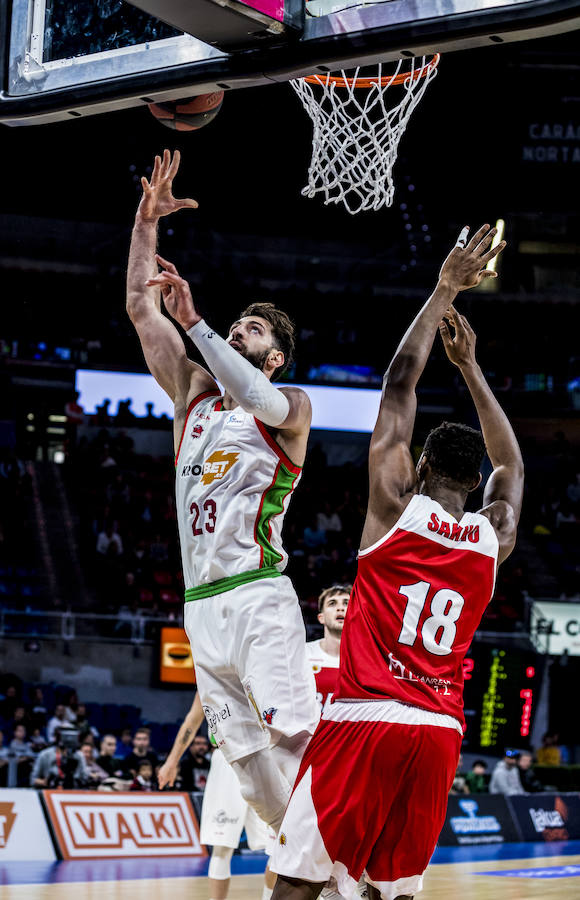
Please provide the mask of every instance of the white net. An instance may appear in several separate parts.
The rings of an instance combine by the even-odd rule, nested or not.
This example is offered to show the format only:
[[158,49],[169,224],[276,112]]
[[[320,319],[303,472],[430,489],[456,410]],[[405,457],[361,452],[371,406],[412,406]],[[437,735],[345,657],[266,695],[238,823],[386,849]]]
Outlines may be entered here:
[[344,204],[349,213],[354,214],[366,210],[376,210],[392,204],[395,190],[392,174],[399,143],[411,115],[423,96],[428,85],[436,74],[439,57],[399,60],[394,73],[383,74],[383,64],[378,64],[378,73],[369,78],[360,74],[360,67],[350,76],[345,72],[291,80],[291,84],[301,100],[313,124],[313,152],[308,174],[308,182],[301,194],[310,197],[323,193],[325,204]]

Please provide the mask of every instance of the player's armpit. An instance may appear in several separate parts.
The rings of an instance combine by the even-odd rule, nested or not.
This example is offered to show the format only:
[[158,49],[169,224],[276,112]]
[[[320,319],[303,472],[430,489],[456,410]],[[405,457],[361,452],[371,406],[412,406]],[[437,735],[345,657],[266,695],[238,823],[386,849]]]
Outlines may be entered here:
[[517,518],[513,507],[507,502],[503,500],[496,500],[487,506],[479,510],[479,514],[488,518],[497,535],[499,545],[498,564],[503,562],[510,554],[513,550],[516,542],[517,532]]
[[310,399],[306,393],[299,388],[291,387],[285,387],[280,389],[288,401],[289,405],[289,409],[287,417],[281,424],[276,427],[276,430],[290,431],[297,434],[302,433],[308,434],[310,427],[312,416],[312,408]]
[[520,517],[523,498],[524,480],[524,466],[520,459],[509,464],[496,465],[485,486],[483,501],[485,508],[498,501],[508,504],[512,511],[516,529]]

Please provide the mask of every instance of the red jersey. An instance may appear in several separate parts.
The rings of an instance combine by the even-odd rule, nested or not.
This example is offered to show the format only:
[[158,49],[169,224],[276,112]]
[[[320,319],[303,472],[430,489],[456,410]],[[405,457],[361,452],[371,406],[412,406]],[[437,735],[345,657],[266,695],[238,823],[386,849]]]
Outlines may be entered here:
[[321,640],[306,643],[307,657],[312,666],[316,684],[317,699],[320,704],[321,713],[327,703],[331,701],[337,686],[339,666],[339,657],[328,654],[321,647]]
[[358,570],[344,626],[338,685],[334,700],[391,699],[423,709],[452,716],[463,723],[463,660],[494,589],[499,544],[494,530],[487,517],[466,512],[458,522],[437,502],[425,495],[415,495],[391,530],[371,547],[359,553]]

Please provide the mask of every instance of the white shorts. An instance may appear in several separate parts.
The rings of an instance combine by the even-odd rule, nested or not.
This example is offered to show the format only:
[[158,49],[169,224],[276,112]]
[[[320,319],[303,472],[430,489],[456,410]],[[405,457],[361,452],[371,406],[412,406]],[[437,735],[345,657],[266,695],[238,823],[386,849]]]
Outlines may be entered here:
[[233,762],[279,741],[281,737],[314,732],[319,718],[314,675],[307,659],[305,629],[296,594],[288,577],[280,576],[247,583],[224,593],[185,603],[184,622],[191,646],[199,691],[210,733],[228,762]]
[[202,844],[238,848],[242,831],[245,827],[249,848],[253,850],[264,849],[268,842],[268,828],[243,798],[237,777],[221,751],[215,750],[212,755],[211,765],[207,782],[203,797],[200,837]]

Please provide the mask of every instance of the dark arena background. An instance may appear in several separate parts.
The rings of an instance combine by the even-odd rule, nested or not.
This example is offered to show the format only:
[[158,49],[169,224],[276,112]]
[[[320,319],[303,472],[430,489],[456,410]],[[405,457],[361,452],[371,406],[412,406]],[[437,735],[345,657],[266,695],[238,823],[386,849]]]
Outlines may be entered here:
[[[283,537],[309,640],[322,637],[317,598],[327,585],[353,583],[368,493],[367,456],[384,373],[406,328],[434,287],[442,262],[464,224],[505,222],[506,249],[498,262],[498,277],[456,301],[477,334],[477,359],[518,436],[525,464],[525,496],[516,549],[498,571],[495,592],[464,662],[466,730],[444,828],[424,885],[424,899],[577,897],[580,889],[580,717],[576,714],[580,678],[580,31],[443,52],[438,73],[407,126],[394,167],[395,195],[392,207],[351,217],[344,209],[302,196],[310,159],[313,126],[285,81],[227,91],[216,119],[192,134],[167,130],[141,102],[138,107],[1,130],[0,227],[0,852],[0,893],[8,898],[99,897],[209,898],[208,855],[197,832],[212,748],[205,738],[184,755],[174,790],[125,793],[137,780],[126,762],[142,727],[154,769],[164,761],[195,695],[194,675],[183,625],[183,581],[176,522],[172,404],[147,373],[137,335],[124,309],[128,246],[142,182],[165,147],[182,152],[174,194],[195,198],[200,206],[161,220],[158,249],[187,279],[204,318],[222,335],[250,301],[273,301],[296,322],[296,360],[283,379],[310,392],[315,412],[304,471],[285,521]],[[418,460],[427,433],[444,419],[478,426],[473,405],[437,337],[420,385],[412,454]],[[79,781],[64,764],[51,785],[35,780],[39,754],[54,743],[55,712],[71,725],[70,759],[88,738],[87,764],[100,756],[103,736],[116,738],[112,770]],[[266,857],[243,838],[232,860],[232,898],[260,896]],[[519,790],[488,790],[497,765],[518,772]],[[99,3],[104,18],[128,5]],[[141,820],[126,811],[136,796],[143,809]],[[469,500],[470,511],[482,507],[481,488]],[[99,28],[86,9],[85,36]]]

